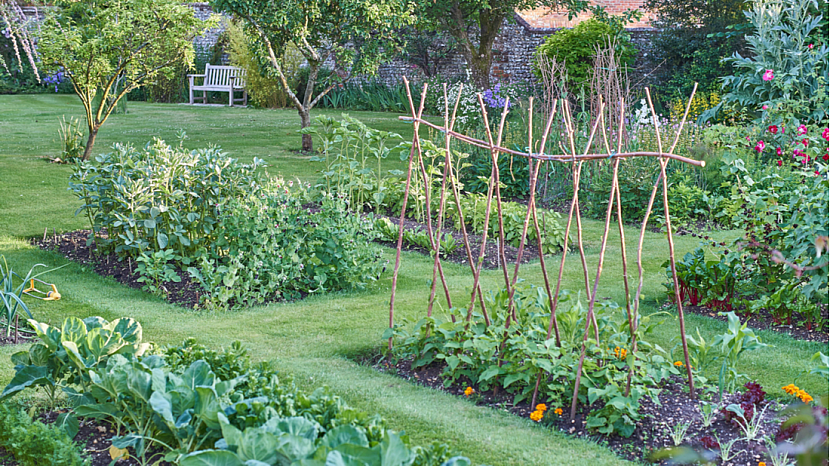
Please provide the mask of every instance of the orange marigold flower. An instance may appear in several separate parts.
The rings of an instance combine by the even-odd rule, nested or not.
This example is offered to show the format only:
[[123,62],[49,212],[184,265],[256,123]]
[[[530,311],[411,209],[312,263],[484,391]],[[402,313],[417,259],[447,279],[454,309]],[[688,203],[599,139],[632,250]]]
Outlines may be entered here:
[[797,393],[800,389],[796,386],[794,384],[790,384],[781,388],[788,394],[792,395]]
[[680,361],[676,361],[675,363],[674,361],[674,365],[678,367],[680,367],[684,366],[684,363]]
[[541,421],[544,415],[545,414],[541,411],[535,411],[530,414],[530,419],[533,421],[537,422]]
[[805,404],[811,401],[813,401],[813,398],[807,393],[803,390],[799,389],[796,393],[796,396],[801,399],[801,401],[805,403]]
[[762,461],[758,463],[758,466],[766,466],[766,463]]
[[469,396],[468,397],[472,394],[475,393],[475,390],[468,386],[465,390],[464,392],[465,396]]
[[545,412],[547,410],[547,406],[544,404],[538,404],[535,409],[537,411]]
[[560,416],[561,416],[563,412],[562,408],[556,408],[554,411],[554,413]]

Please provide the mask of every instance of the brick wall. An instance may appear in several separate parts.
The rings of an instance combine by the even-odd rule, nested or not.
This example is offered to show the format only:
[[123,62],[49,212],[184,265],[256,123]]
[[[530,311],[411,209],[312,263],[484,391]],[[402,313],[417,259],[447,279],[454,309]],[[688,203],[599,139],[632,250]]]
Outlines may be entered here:
[[[572,19],[569,19],[567,11],[556,11],[546,7],[540,7],[535,9],[519,11],[518,15],[532,27],[538,29],[544,29],[568,27],[573,27],[580,22],[590,17],[590,13],[583,13]],[[647,28],[651,27],[651,14],[647,11],[645,11],[643,6],[645,2],[642,0],[594,0],[590,3],[600,6],[603,6],[610,15],[621,15],[627,10],[635,10],[639,9],[644,14],[640,20],[629,25],[630,28]]]

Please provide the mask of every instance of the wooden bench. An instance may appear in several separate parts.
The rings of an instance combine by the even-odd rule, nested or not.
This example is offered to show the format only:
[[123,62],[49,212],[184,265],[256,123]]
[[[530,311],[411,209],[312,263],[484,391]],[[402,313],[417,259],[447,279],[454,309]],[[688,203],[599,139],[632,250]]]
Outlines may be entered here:
[[[196,98],[201,98],[202,103],[207,103],[207,92],[209,91],[229,93],[229,106],[234,106],[234,102],[242,102],[243,107],[247,105],[247,92],[245,88],[245,70],[231,66],[218,66],[207,64],[204,74],[188,74],[189,82],[189,96],[190,104],[194,104],[194,91],[202,91],[202,96]],[[234,99],[234,93],[241,90],[243,96],[239,99]],[[195,85],[195,78],[203,78],[201,85]]]

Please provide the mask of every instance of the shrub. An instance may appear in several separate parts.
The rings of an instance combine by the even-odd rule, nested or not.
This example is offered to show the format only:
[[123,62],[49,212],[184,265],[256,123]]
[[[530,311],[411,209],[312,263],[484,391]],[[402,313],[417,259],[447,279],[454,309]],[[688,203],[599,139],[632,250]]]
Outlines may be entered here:
[[544,43],[535,50],[537,55],[543,54],[560,62],[564,62],[568,78],[568,88],[575,92],[587,87],[596,54],[596,49],[608,46],[609,41],[613,40],[622,64],[629,65],[633,63],[636,51],[626,36],[607,24],[594,19],[590,19],[581,22],[572,29],[563,29],[548,37]]
[[644,8],[653,14],[652,22],[657,29],[654,45],[658,56],[665,61],[656,74],[660,81],[661,92],[672,99],[682,99],[684,104],[695,83],[699,83],[698,92],[709,92],[718,89],[718,78],[729,73],[730,66],[721,62],[722,58],[742,49],[744,42],[741,28],[744,17],[741,13],[747,2],[746,0],[723,0],[715,2],[708,0],[648,0]]
[[90,464],[89,459],[81,457],[81,448],[75,444],[65,431],[53,425],[47,425],[30,417],[21,407],[17,407],[7,404],[0,404],[0,446],[13,456],[16,463],[21,466],[36,466],[47,464],[58,466],[78,466]]
[[[230,64],[246,70],[245,83],[252,103],[255,107],[274,108],[281,108],[289,105],[288,97],[285,91],[278,82],[278,78],[269,74],[270,66],[263,66],[254,50],[255,45],[249,38],[242,27],[236,21],[230,21],[226,30],[228,37],[227,51],[229,55]],[[289,46],[284,53],[284,68],[287,78],[291,80],[289,86],[296,86],[296,73],[299,66],[298,53],[293,46]]]

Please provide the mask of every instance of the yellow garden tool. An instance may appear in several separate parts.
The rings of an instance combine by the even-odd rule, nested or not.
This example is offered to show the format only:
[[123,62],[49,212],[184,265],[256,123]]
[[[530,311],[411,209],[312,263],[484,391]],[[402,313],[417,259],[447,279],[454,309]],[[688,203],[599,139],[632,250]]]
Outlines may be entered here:
[[[31,278],[30,281],[30,286],[22,291],[23,293],[35,298],[47,301],[56,301],[60,299],[61,295],[54,284],[51,284],[35,278]],[[44,285],[51,287],[51,291],[46,291],[38,290],[35,286],[35,282],[38,282]]]

